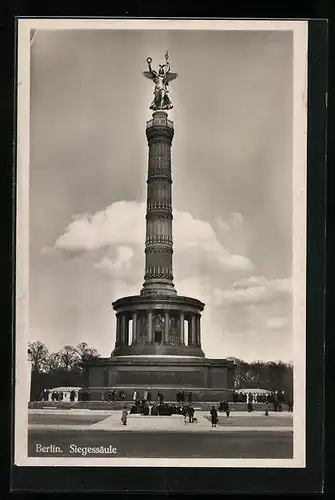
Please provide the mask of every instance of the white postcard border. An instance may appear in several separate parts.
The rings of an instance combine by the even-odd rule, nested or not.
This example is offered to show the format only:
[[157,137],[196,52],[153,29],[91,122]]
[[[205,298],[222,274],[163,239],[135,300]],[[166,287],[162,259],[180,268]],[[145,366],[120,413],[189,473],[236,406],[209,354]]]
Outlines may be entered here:
[[[104,19],[43,19],[25,18],[18,20],[17,110],[17,197],[16,260],[15,379],[15,411],[14,464],[21,466],[89,466],[192,467],[253,467],[301,468],[305,467],[305,456],[306,350],[306,220],[307,205],[306,201],[307,179],[307,79],[308,21],[228,20],[184,20]],[[137,30],[252,30],[257,31],[292,30],[294,39],[293,146],[293,286],[294,375],[294,409],[293,418],[294,440],[294,459],[200,459],[190,458],[180,459],[112,458],[40,458],[27,456],[28,442],[28,393],[29,367],[27,353],[29,337],[29,164],[30,152],[29,148],[30,102],[30,29],[56,30],[93,29]]]

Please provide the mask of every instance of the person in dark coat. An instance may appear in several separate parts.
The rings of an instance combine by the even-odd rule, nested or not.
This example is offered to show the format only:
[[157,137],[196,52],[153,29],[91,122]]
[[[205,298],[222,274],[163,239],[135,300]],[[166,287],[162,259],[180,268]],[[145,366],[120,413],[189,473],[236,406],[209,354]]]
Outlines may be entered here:
[[193,407],[191,406],[189,406],[188,409],[189,423],[193,423],[194,415],[195,411]]
[[265,416],[269,416],[269,405],[267,400],[265,403]]
[[230,410],[229,403],[226,401],[224,401],[223,404],[223,410],[226,414],[227,418],[229,418],[230,414]]
[[125,406],[122,411],[121,418],[121,422],[122,420],[123,425],[127,425],[127,418],[128,414],[127,407]]
[[210,411],[212,427],[216,427],[218,422],[218,414],[216,408],[215,409],[214,405]]

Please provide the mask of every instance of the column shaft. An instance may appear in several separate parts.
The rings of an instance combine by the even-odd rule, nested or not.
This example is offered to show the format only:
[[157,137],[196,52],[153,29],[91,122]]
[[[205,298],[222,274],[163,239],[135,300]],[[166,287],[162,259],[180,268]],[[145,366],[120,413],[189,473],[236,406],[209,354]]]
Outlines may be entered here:
[[164,327],[164,342],[167,343],[169,342],[169,313],[167,312],[165,312]]
[[180,314],[180,340],[181,344],[184,344],[185,342],[184,322],[184,314],[182,311]]
[[192,342],[192,331],[191,318],[189,317],[187,318],[188,326],[188,346],[191,346]]
[[125,317],[125,345],[129,345],[129,317]]
[[148,313],[148,319],[147,317],[148,325],[148,336],[147,341],[150,343],[154,342],[153,341],[153,337],[152,320],[152,313],[150,310]]
[[135,311],[132,315],[132,344],[138,343],[137,332],[137,314]]
[[122,315],[121,318],[121,345],[125,345],[126,343],[126,319],[125,315]]
[[197,318],[197,339],[196,344],[199,348],[201,345],[201,315],[198,315]]
[[116,320],[116,345],[119,346],[121,342],[121,326],[120,317],[121,316],[117,315]]
[[191,342],[194,347],[196,344],[196,318],[197,317],[193,316],[191,318]]

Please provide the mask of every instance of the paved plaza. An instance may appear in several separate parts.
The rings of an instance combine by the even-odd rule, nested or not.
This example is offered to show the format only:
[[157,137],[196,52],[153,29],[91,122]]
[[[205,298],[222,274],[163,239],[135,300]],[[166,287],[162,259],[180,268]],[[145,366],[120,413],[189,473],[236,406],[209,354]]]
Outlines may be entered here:
[[[111,445],[117,448],[119,457],[168,457],[239,458],[292,458],[293,450],[293,416],[288,413],[270,413],[267,418],[262,412],[233,412],[228,419],[225,414],[219,414],[219,425],[213,429],[207,412],[196,411],[197,423],[184,422],[184,417],[178,415],[166,416],[150,416],[130,415],[126,426],[122,425],[120,411],[65,410],[29,410],[28,448],[30,456],[42,456],[37,445],[44,446],[54,445],[60,447],[62,456],[80,456],[80,452],[74,454],[70,452],[70,443],[80,447],[87,446],[94,447]],[[43,456],[55,456],[53,449],[43,452]]]
[[88,430],[98,430],[126,432],[134,431],[138,432],[159,431],[169,432],[173,431],[186,433],[191,432],[243,431],[250,430],[254,431],[291,432],[293,427],[293,418],[291,413],[270,413],[267,418],[263,412],[254,412],[250,414],[246,412],[232,412],[228,419],[225,414],[219,414],[219,421],[217,427],[213,428],[210,421],[209,412],[199,411],[195,414],[197,421],[193,423],[185,422],[182,415],[160,416],[129,415],[126,427],[122,424],[120,411],[66,410],[29,410],[29,429],[34,430],[52,429],[69,430],[83,429]]

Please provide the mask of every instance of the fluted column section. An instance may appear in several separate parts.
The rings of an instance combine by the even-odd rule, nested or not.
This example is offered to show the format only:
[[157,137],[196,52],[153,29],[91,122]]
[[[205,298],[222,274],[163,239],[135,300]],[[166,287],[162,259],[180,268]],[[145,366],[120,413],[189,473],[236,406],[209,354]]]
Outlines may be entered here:
[[148,122],[146,132],[149,149],[147,188],[146,230],[145,251],[145,270],[144,283],[140,295],[176,295],[173,281],[172,258],[173,251],[172,228],[172,201],[171,148],[174,133],[173,122],[167,119],[167,114],[163,111],[155,111],[153,115],[153,119]]

